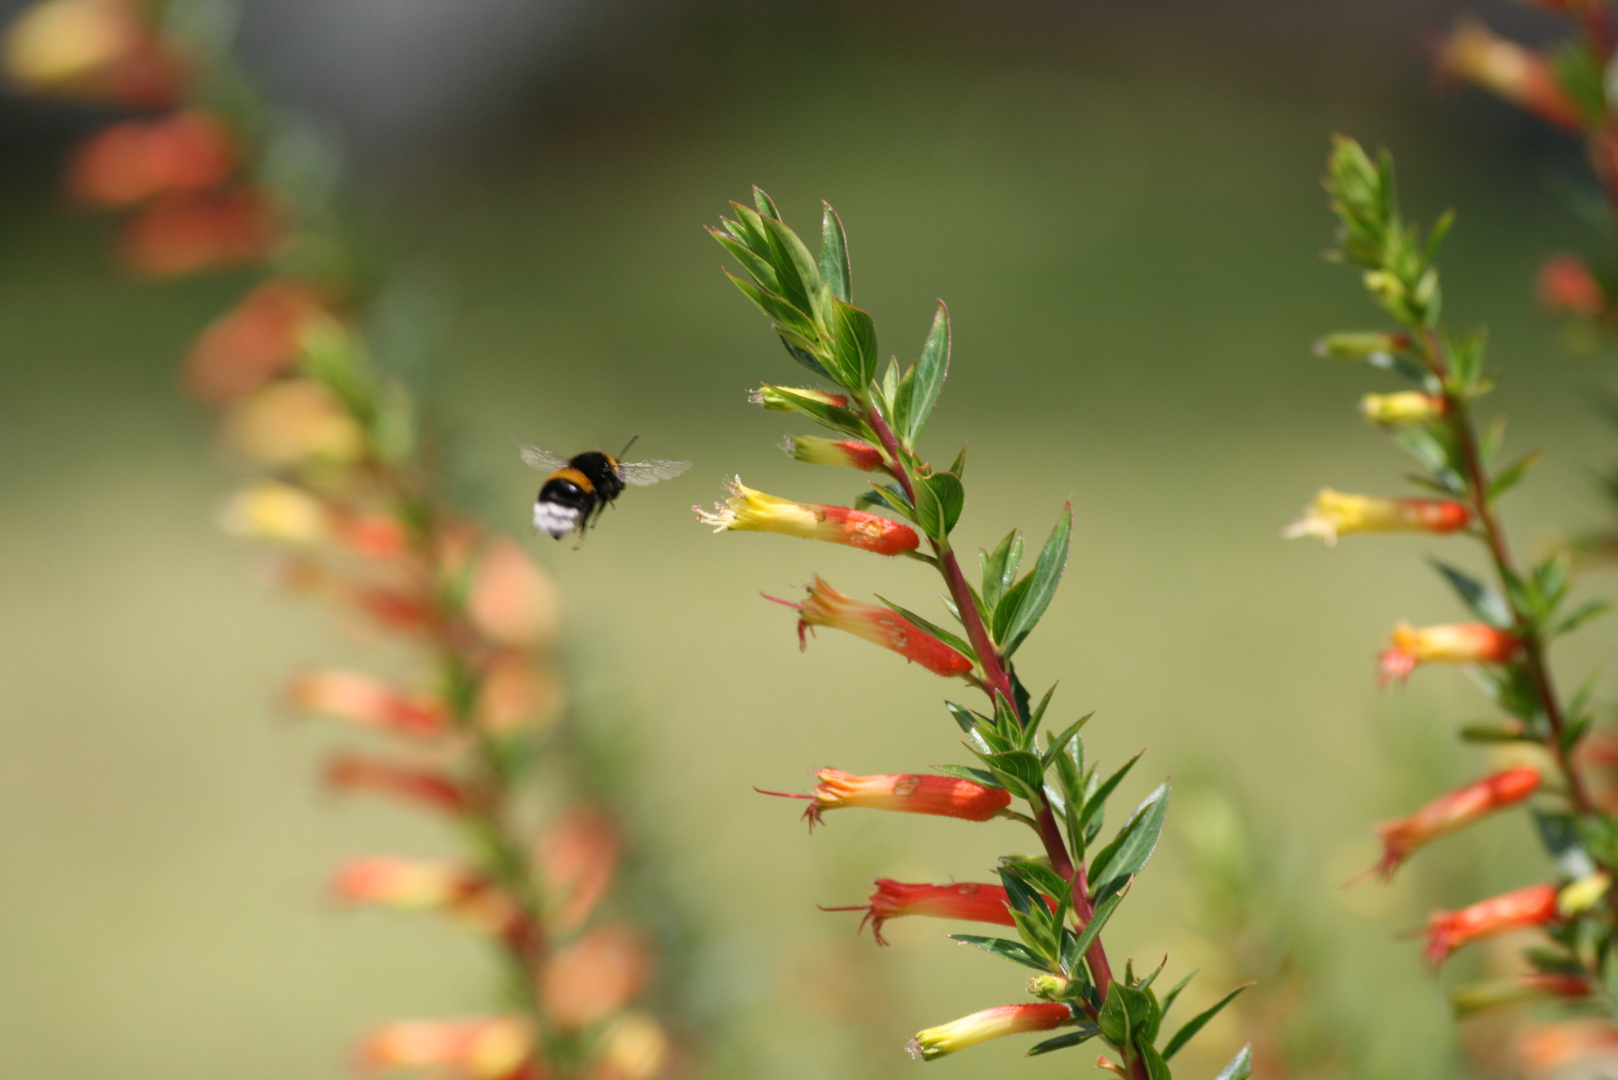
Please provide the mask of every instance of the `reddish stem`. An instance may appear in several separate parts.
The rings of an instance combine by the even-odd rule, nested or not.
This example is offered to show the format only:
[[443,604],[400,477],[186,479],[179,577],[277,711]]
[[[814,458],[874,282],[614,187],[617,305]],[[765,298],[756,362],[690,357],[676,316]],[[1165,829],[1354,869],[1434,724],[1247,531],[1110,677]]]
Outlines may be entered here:
[[[993,701],[996,696],[1002,698],[1025,725],[1028,721],[1018,711],[1009,673],[987,630],[973,594],[952,548],[945,540],[929,537],[939,566],[983,672],[983,682]],[[1072,885],[1075,914],[1083,931],[1094,911],[1083,863],[1076,866],[1063,839],[1048,797],[1042,790],[1038,804],[1033,807],[1040,837],[1054,871]],[[864,412],[892,463],[892,470],[914,507],[915,487],[894,433],[880,412],[866,403]],[[1103,1003],[1113,980],[1111,966],[1099,935],[1086,951],[1086,959]],[[1139,1063],[1132,1060],[1132,1073]]]

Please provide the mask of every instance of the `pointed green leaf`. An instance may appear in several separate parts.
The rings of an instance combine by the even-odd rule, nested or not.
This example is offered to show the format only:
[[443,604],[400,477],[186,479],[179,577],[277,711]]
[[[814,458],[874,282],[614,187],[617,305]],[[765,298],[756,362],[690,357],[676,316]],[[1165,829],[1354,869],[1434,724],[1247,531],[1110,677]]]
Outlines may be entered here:
[[1187,1022],[1171,1039],[1166,1045],[1163,1052],[1163,1059],[1168,1060],[1192,1038],[1227,1005],[1246,989],[1255,984],[1247,983],[1233,989],[1213,1005]]
[[822,242],[819,262],[821,277],[830,288],[833,295],[847,303],[852,303],[851,284],[851,274],[847,250],[846,236],[839,216],[829,203],[823,202]]
[[[1064,956],[1071,955],[1076,958],[1082,958],[1102,931],[1110,917],[1120,904],[1123,897],[1123,893],[1116,893],[1094,908],[1091,918],[1073,940],[1071,948],[1064,950]],[[1077,959],[1068,973],[1073,978],[1072,971],[1077,969]]]
[[773,218],[779,221],[781,216],[773,201],[762,189],[755,185],[752,190],[756,207],[759,214]]
[[992,552],[980,549],[980,567],[982,574],[982,598],[988,612],[997,607],[1005,590],[1015,578],[1022,548],[1020,531],[1012,530]]
[[1172,1080],[1172,1074],[1164,1058],[1149,1042],[1142,1041],[1137,1043],[1137,1050],[1146,1069],[1148,1080]]
[[874,322],[868,313],[839,299],[832,299],[832,314],[833,354],[836,363],[846,376],[845,385],[856,391],[864,391],[877,376],[879,360]]
[[1119,890],[1147,864],[1160,838],[1171,794],[1171,784],[1167,780],[1146,798],[1110,843],[1094,856],[1091,866],[1092,895],[1098,899],[1108,897]]
[[927,486],[938,500],[941,527],[945,535],[952,531],[958,521],[964,505],[964,486],[958,477],[948,471],[931,475],[921,480],[917,486]]
[[1173,986],[1162,998],[1162,1011],[1166,1016],[1179,995],[1201,970],[1201,967],[1194,969]]
[[1027,593],[1020,598],[1016,612],[1008,619],[1004,639],[1004,653],[1008,658],[1032,630],[1044,613],[1060,581],[1067,561],[1072,528],[1072,511],[1069,503],[1065,508],[1063,514],[1037,559],[1035,568],[1027,580],[1030,582]]
[[[1045,767],[1049,768],[1063,754],[1068,742],[1077,734],[1094,714],[1093,712],[1080,718],[1072,724],[1059,735],[1050,740],[1047,748],[1042,755],[1042,761]],[[1039,711],[1042,715],[1044,709],[1044,702]],[[1045,700],[1049,701],[1049,694]]]
[[1063,896],[1071,894],[1071,887],[1054,870],[1044,863],[1020,858],[1008,857],[1001,860],[1002,864],[1007,872],[1015,875],[1025,883],[1050,899],[1059,902]]
[[1487,490],[1490,501],[1497,499],[1519,483],[1533,467],[1543,459],[1543,451],[1533,451],[1501,470],[1491,481]]
[[893,603],[878,595],[877,599],[883,604],[924,631],[936,637],[969,658],[975,659],[975,653],[967,641],[909,610]]
[[951,348],[950,321],[947,306],[939,300],[933,322],[920,357],[915,366],[916,371],[909,411],[909,423],[904,435],[905,445],[913,447],[926,425],[946,378]]
[[1562,619],[1547,631],[1548,636],[1558,636],[1568,633],[1582,625],[1611,611],[1614,605],[1610,601],[1598,599],[1587,602]]
[[1063,1034],[1036,1044],[1025,1053],[1028,1058],[1079,1045],[1100,1034],[1100,1027],[1088,1021],[1080,1021],[1074,1029]]
[[1132,757],[1118,770],[1104,781],[1083,804],[1080,820],[1082,826],[1087,825],[1092,816],[1103,807],[1106,801],[1144,753],[1144,749]]
[[1249,1080],[1251,1073],[1251,1048],[1250,1044],[1243,1047],[1227,1066],[1216,1076],[1213,1080]]
[[708,231],[729,253],[735,257],[762,288],[773,292],[779,288],[774,268],[767,260],[759,256],[744,243],[717,229],[710,227]]
[[1010,941],[1006,939],[963,934],[949,934],[950,939],[976,947],[1044,973],[1050,973],[1050,964],[1022,943]]
[[1430,559],[1432,564],[1448,582],[1471,611],[1493,627],[1510,628],[1515,621],[1513,614],[1505,599],[1491,586],[1437,559]]
[[1097,1020],[1103,1037],[1115,1046],[1127,1046],[1132,1040],[1132,1030],[1128,1013],[1123,998],[1117,993],[1121,985],[1115,982],[1108,987],[1105,1001]]
[[937,772],[983,785],[992,788],[999,788],[1003,787],[993,774],[987,771],[963,766],[945,765],[933,765],[932,768]]
[[1037,803],[1043,786],[1043,771],[1038,755],[1027,751],[1015,750],[986,756],[981,759],[1002,781],[1007,790],[1033,803]]
[[793,231],[773,215],[760,217],[762,229],[770,244],[770,260],[775,268],[781,296],[796,307],[814,317],[817,326],[825,326],[827,311],[824,302],[818,264],[806,247]]
[[763,290],[727,270],[726,275],[775,325],[778,332],[788,337],[789,346],[793,345],[806,350],[816,342],[818,333],[811,319],[801,310],[780,296]]

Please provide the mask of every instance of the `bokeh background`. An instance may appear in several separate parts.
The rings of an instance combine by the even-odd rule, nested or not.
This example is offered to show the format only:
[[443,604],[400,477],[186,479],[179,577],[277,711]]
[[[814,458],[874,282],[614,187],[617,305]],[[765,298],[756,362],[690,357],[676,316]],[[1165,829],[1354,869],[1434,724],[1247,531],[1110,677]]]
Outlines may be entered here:
[[[1352,274],[1319,260],[1331,232],[1317,178],[1333,130],[1397,150],[1410,210],[1461,214],[1444,266],[1453,318],[1490,325],[1510,448],[1544,447],[1548,460],[1507,507],[1525,551],[1602,520],[1594,475],[1618,450],[1599,409],[1611,364],[1567,349],[1532,303],[1532,271],[1545,250],[1597,245],[1556,193],[1581,170],[1577,151],[1496,103],[1434,88],[1421,49],[1465,9],[1533,38],[1549,29],[1531,10],[1503,3],[868,2],[263,0],[245,5],[243,55],[277,95],[343,140],[362,213],[421,282],[422,322],[436,327],[438,407],[457,427],[481,511],[521,533],[537,481],[511,449],[514,435],[570,453],[597,445],[695,461],[679,481],[627,495],[583,548],[531,540],[567,592],[573,700],[602,736],[632,754],[642,850],[666,875],[669,908],[695,919],[694,945],[670,966],[690,1010],[717,1032],[710,1074],[806,1080],[901,1075],[913,1030],[1022,995],[1021,975],[919,921],[892,925],[885,951],[815,904],[859,903],[873,878],[981,880],[1019,836],[1007,827],[837,814],[814,836],[751,786],[803,791],[817,764],[875,773],[962,759],[936,678],[834,633],[798,652],[790,617],[757,593],[791,594],[811,573],[933,613],[935,584],[919,567],[769,536],[707,535],[686,507],[719,498],[722,477],[809,500],[847,501],[858,484],[789,462],[772,444],[802,426],[746,404],[747,388],[799,372],[718,270],[723,255],[701,231],[756,182],[807,232],[829,199],[850,230],[857,301],[875,313],[883,349],[913,358],[939,296],[954,312],[955,360],[927,444],[943,460],[971,441],[963,544],[991,544],[1014,524],[1041,538],[1070,499],[1077,523],[1069,576],[1020,666],[1033,685],[1060,679],[1056,716],[1098,711],[1086,734],[1107,763],[1150,750],[1123,791],[1130,803],[1171,772],[1184,796],[1157,858],[1108,932],[1111,951],[1178,974],[1205,963],[1199,1001],[1250,975],[1229,963],[1188,831],[1238,809],[1264,884],[1253,904],[1321,973],[1296,1003],[1321,1014],[1357,1075],[1454,1076],[1463,1070],[1444,991],[1476,958],[1435,980],[1395,935],[1437,903],[1464,901],[1542,874],[1519,816],[1445,843],[1390,890],[1343,894],[1335,886],[1374,856],[1370,825],[1482,767],[1481,755],[1447,748],[1448,731],[1488,709],[1457,672],[1422,671],[1405,692],[1375,693],[1372,657],[1392,621],[1457,617],[1418,539],[1350,540],[1334,551],[1277,536],[1317,487],[1393,492],[1403,462],[1352,410],[1376,375],[1309,356],[1318,333],[1376,324]],[[66,206],[54,179],[63,152],[94,118],[0,96],[0,614],[0,1042],[11,1076],[340,1077],[351,1038],[383,1017],[474,1011],[485,1003],[486,959],[454,931],[411,917],[340,912],[322,896],[338,859],[371,849],[431,854],[447,842],[406,812],[326,799],[313,780],[328,733],[285,720],[273,697],[294,665],[373,654],[254,580],[252,554],[211,528],[231,484],[204,415],[177,392],[176,357],[244,283],[228,276],[154,287],[122,278],[105,257],[111,225]],[[1013,1039],[925,1066],[946,1078],[1087,1071],[1087,1050],[1019,1065]],[[1611,653],[1614,630],[1597,624],[1554,656],[1569,686]],[[1187,1074],[1212,1074],[1244,1036],[1221,1020]]]

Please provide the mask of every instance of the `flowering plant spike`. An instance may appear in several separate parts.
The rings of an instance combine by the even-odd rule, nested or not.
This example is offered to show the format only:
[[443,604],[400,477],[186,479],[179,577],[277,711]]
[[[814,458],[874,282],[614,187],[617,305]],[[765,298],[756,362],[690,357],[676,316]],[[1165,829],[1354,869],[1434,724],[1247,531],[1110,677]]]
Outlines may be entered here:
[[[880,944],[886,920],[913,914],[1011,927],[1016,937],[957,934],[952,937],[1039,973],[1034,1004],[1001,1004],[916,1034],[910,1052],[928,1061],[992,1038],[1030,1032],[1054,1033],[1027,1051],[1037,1055],[1101,1040],[1116,1059],[1110,1067],[1131,1080],[1166,1080],[1174,1054],[1235,996],[1233,992],[1171,1032],[1164,1019],[1191,976],[1163,994],[1153,987],[1157,974],[1113,969],[1102,931],[1158,845],[1171,793],[1166,780],[1106,839],[1106,803],[1132,769],[1134,758],[1108,776],[1087,760],[1081,732],[1088,715],[1040,737],[1053,692],[1034,702],[1012,659],[1045,614],[1066,567],[1073,522],[1067,507],[1026,573],[1023,534],[1015,530],[978,558],[979,583],[968,582],[955,539],[966,501],[964,450],[948,468],[936,468],[921,455],[919,443],[945,382],[950,360],[950,313],[941,301],[915,362],[881,366],[873,318],[853,303],[846,241],[839,216],[826,205],[818,254],[785,225],[770,196],[755,188],[753,205],[733,203],[734,215],[709,231],[746,274],[726,273],[739,290],[768,318],[791,358],[823,385],[798,387],[764,384],[751,398],[756,405],[805,418],[832,436],[791,435],[783,446],[795,460],[814,465],[841,465],[871,477],[848,508],[802,503],[731,484],[727,503],[696,515],[718,531],[773,531],[926,564],[941,576],[954,631],[886,599],[877,604],[848,597],[815,575],[803,602],[778,601],[797,610],[799,636],[820,625],[844,630],[940,675],[959,677],[986,695],[981,706],[945,703],[976,759],[971,765],[937,767],[937,774],[856,775],[821,768],[806,816],[812,824],[831,808],[870,808],[946,816],[972,822],[1015,821],[1034,831],[1043,857],[1002,856],[998,884],[914,885],[881,878],[868,904],[845,910],[863,910]],[[1231,1080],[1249,1075],[1245,1051],[1224,1073]]]
[[[1472,941],[1512,931],[1531,931],[1538,939],[1522,952],[1527,974],[1457,992],[1456,1009],[1465,1014],[1522,1001],[1550,1001],[1618,1016],[1610,991],[1618,972],[1614,946],[1615,910],[1607,893],[1618,852],[1618,827],[1591,787],[1585,744],[1594,720],[1582,693],[1566,701],[1557,690],[1548,656],[1548,645],[1606,608],[1599,602],[1568,610],[1569,562],[1560,552],[1524,567],[1510,549],[1498,503],[1540,459],[1534,452],[1500,465],[1499,427],[1480,432],[1473,413],[1494,384],[1484,370],[1484,335],[1454,330],[1443,320],[1440,276],[1434,260],[1452,218],[1446,214],[1426,237],[1401,217],[1389,155],[1373,158],[1351,139],[1335,140],[1325,185],[1340,228],[1336,258],[1356,266],[1371,297],[1397,326],[1395,331],[1335,335],[1330,341],[1379,341],[1358,357],[1415,388],[1363,398],[1361,410],[1418,461],[1422,496],[1373,501],[1323,490],[1310,514],[1288,535],[1416,530],[1447,546],[1476,541],[1490,572],[1488,580],[1433,560],[1473,620],[1420,627],[1398,623],[1379,659],[1381,682],[1403,682],[1422,664],[1466,665],[1506,717],[1504,722],[1466,727],[1461,735],[1470,741],[1516,747],[1511,763],[1382,827],[1383,857],[1364,875],[1388,878],[1420,848],[1496,814],[1527,805],[1558,878],[1430,917],[1425,956],[1435,966]],[[1442,59],[1453,71],[1485,82],[1556,123],[1577,123],[1578,109],[1556,86],[1551,65],[1470,26],[1454,38]],[[1347,355],[1341,344],[1318,350],[1328,355]]]

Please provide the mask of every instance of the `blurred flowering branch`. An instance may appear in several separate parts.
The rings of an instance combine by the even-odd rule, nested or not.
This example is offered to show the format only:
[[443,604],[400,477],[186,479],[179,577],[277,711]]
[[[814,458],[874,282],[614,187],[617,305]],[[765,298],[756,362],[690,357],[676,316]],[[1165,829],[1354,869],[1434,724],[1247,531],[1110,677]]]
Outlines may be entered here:
[[1365,413],[1418,461],[1421,472],[1411,478],[1437,498],[1389,500],[1324,492],[1287,535],[1413,531],[1471,537],[1481,544],[1493,581],[1484,581],[1436,559],[1434,565],[1477,621],[1420,628],[1398,625],[1381,659],[1382,681],[1405,680],[1418,665],[1465,663],[1507,717],[1502,723],[1466,727],[1464,739],[1533,753],[1532,761],[1482,777],[1381,828],[1384,855],[1366,874],[1390,878],[1417,849],[1483,819],[1538,797],[1532,813],[1559,874],[1555,882],[1531,885],[1457,910],[1435,912],[1428,923],[1426,957],[1436,966],[1471,941],[1527,928],[1543,930],[1545,943],[1523,951],[1528,973],[1508,997],[1463,989],[1455,1001],[1462,1012],[1519,999],[1553,999],[1616,1016],[1611,869],[1618,860],[1618,829],[1597,800],[1583,749],[1593,722],[1584,690],[1565,701],[1557,691],[1547,656],[1548,645],[1608,609],[1603,601],[1569,608],[1569,560],[1558,553],[1525,568],[1515,560],[1501,521],[1498,503],[1540,459],[1536,452],[1498,466],[1502,427],[1479,428],[1473,416],[1477,401],[1494,386],[1484,369],[1484,334],[1453,331],[1441,318],[1442,292],[1434,257],[1452,219],[1446,214],[1426,238],[1400,214],[1389,155],[1373,160],[1353,140],[1336,140],[1325,185],[1341,226],[1337,257],[1360,268],[1367,291],[1398,327],[1395,332],[1336,334],[1320,343],[1322,355],[1358,359],[1408,380],[1431,407],[1387,412],[1368,406]]
[[652,977],[654,943],[609,896],[623,847],[615,810],[564,733],[563,689],[553,655],[560,611],[556,588],[518,544],[453,508],[443,471],[444,448],[423,417],[424,402],[385,367],[365,326],[389,285],[332,198],[331,161],[311,161],[307,136],[260,99],[229,58],[228,8],[205,0],[43,0],[22,12],[4,38],[5,71],[24,90],[138,112],[89,138],[69,166],[69,187],[82,202],[127,211],[118,254],[131,271],[162,278],[236,264],[260,269],[260,280],[238,305],[202,333],[187,358],[185,383],[194,396],[221,408],[225,444],[260,474],[221,510],[225,529],[273,545],[281,583],[322,600],[398,644],[411,673],[403,683],[339,669],[305,672],[288,687],[289,704],[369,731],[373,746],[334,758],[325,777],[335,789],[381,795],[454,822],[465,851],[447,859],[364,857],[338,870],[333,888],[346,902],[440,912],[487,939],[505,967],[507,1012],[489,1017],[387,1024],[364,1039],[355,1064],[365,1070],[426,1065],[485,1080],[649,1080],[677,1066],[669,1033],[635,1003]]
[[[1040,973],[1028,986],[1039,1002],[994,1007],[916,1034],[909,1050],[929,1060],[1002,1035],[1063,1030],[1028,1051],[1038,1055],[1099,1039],[1111,1049],[1097,1063],[1124,1078],[1169,1078],[1171,1057],[1238,993],[1234,991],[1169,1035],[1163,1020],[1191,976],[1161,995],[1153,986],[1160,972],[1114,969],[1101,933],[1158,844],[1170,797],[1167,781],[1148,796],[1108,841],[1101,843],[1107,803],[1135,761],[1104,777],[1085,757],[1081,718],[1040,741],[1039,732],[1055,688],[1035,704],[1011,660],[1047,610],[1065,569],[1073,523],[1068,507],[1028,571],[1021,574],[1024,538],[1016,529],[979,557],[980,583],[968,582],[954,539],[966,498],[964,450],[946,470],[933,467],[917,448],[945,381],[950,357],[950,314],[941,302],[915,364],[881,366],[872,316],[853,305],[846,239],[838,214],[826,206],[818,256],[785,224],[771,199],[755,187],[753,207],[733,202],[734,216],[710,232],[747,273],[729,278],[768,318],[793,359],[822,383],[824,389],[763,385],[752,398],[764,408],[806,416],[836,436],[791,436],[783,448],[801,462],[849,467],[875,477],[851,508],[801,503],[731,483],[727,502],[697,516],[718,531],[772,531],[928,564],[940,574],[959,635],[885,599],[879,606],[850,598],[816,576],[802,602],[779,601],[797,611],[800,642],[818,626],[847,631],[946,678],[958,678],[985,693],[983,708],[946,703],[978,763],[939,769],[937,774],[857,775],[821,768],[805,816],[814,825],[828,810],[855,807],[937,815],[981,823],[999,818],[1023,822],[1040,838],[1043,858],[1005,856],[998,867],[999,883],[914,884],[882,879],[864,909],[879,943],[884,922],[901,915],[927,915],[1014,927],[1018,937],[951,936]],[[1227,1080],[1248,1076],[1249,1053],[1244,1049],[1221,1075]]]

